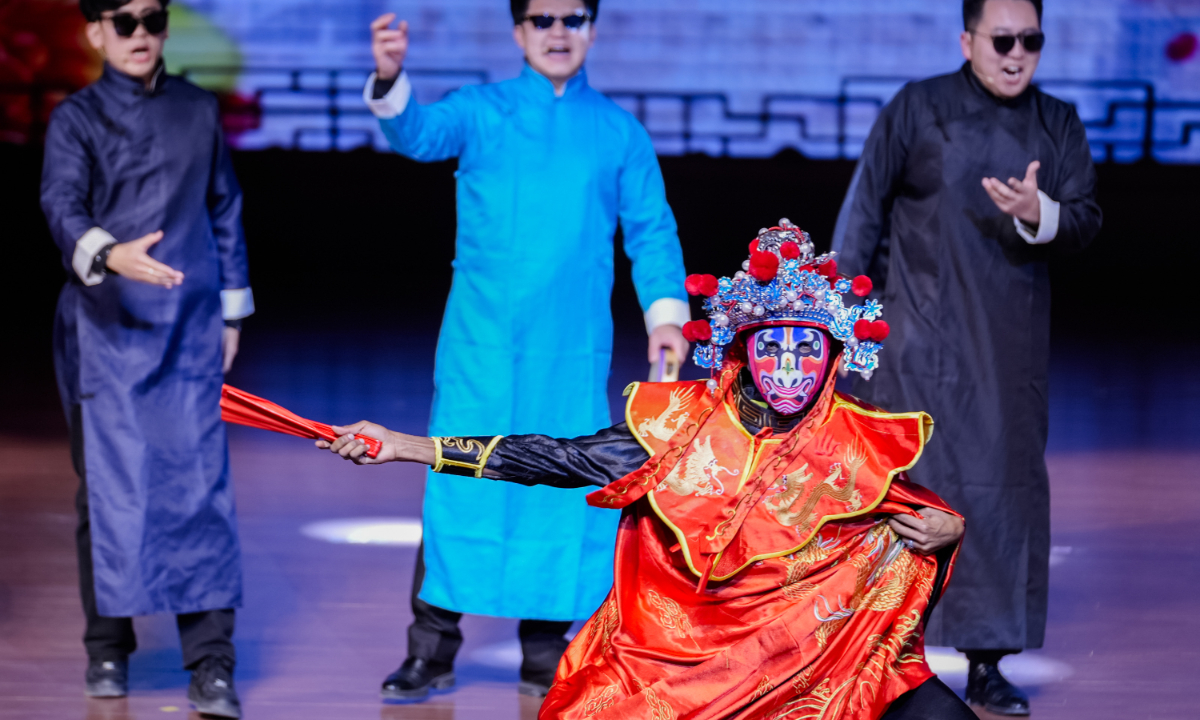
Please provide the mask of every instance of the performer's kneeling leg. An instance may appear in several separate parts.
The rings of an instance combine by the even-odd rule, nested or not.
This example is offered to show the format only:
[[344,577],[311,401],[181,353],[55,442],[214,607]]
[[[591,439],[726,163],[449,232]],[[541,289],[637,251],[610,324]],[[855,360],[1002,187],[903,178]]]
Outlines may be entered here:
[[918,687],[902,695],[890,705],[882,720],[978,720],[977,715],[949,688],[938,677],[933,677]]

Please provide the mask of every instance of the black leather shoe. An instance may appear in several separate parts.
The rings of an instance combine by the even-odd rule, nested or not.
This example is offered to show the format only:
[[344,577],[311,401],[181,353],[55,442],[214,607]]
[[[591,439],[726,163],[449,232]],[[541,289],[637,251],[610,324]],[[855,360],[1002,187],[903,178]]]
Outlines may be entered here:
[[195,707],[196,711],[202,715],[225,718],[241,718],[241,710],[232,675],[234,663],[228,659],[218,656],[209,656],[202,660],[192,673],[187,695],[188,699]]
[[551,672],[542,674],[529,674],[522,672],[518,687],[518,694],[538,698],[544,698],[548,693],[550,687],[553,683],[555,673]]
[[981,706],[992,713],[1009,716],[1030,716],[1029,699],[1025,693],[1006,679],[1000,672],[997,664],[984,662],[971,662],[968,674],[967,699],[968,704]]
[[126,696],[128,687],[128,662],[125,658],[120,660],[89,660],[85,676],[85,693],[88,697],[101,698],[117,698]]
[[415,657],[408,657],[398,669],[387,677],[381,686],[381,695],[385,700],[408,701],[417,701],[428,697],[432,690],[440,691],[452,688],[455,684],[455,677],[452,664],[433,661]]

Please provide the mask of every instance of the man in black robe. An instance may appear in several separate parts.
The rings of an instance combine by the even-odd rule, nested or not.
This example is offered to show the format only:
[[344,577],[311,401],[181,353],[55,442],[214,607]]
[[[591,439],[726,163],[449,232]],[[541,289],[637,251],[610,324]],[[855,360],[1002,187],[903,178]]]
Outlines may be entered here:
[[909,84],[883,109],[869,136],[838,220],[834,241],[842,273],[871,275],[890,312],[889,362],[869,382],[857,381],[854,394],[894,412],[925,409],[937,420],[939,430],[912,476],[965,515],[969,527],[953,585],[930,620],[927,642],[959,647],[970,659],[967,701],[1005,715],[1028,715],[1028,697],[999,674],[1001,656],[1042,646],[1046,619],[1049,542],[1049,491],[1044,455],[1048,426],[1049,258],[1085,247],[1099,231],[1102,216],[1093,196],[1095,174],[1083,125],[1072,107],[1029,85],[1042,48],[1041,0],[965,0],[961,44],[966,63],[955,73]]

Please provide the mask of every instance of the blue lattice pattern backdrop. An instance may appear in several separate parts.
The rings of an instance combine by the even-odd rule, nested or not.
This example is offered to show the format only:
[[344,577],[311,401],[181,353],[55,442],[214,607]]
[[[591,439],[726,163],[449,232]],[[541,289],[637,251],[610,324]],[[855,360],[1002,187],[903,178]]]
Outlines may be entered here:
[[[960,3],[953,0],[740,0],[602,0],[597,43],[587,66],[591,83],[637,114],[651,131],[660,154],[696,152],[766,157],[790,146],[811,157],[855,157],[878,110],[905,81],[951,71],[959,65]],[[506,79],[520,71],[520,54],[513,44],[507,3],[496,0],[177,0],[172,3],[172,36],[166,48],[170,66],[223,93],[235,143],[245,149],[279,146],[323,149],[386,145],[359,97],[371,64],[367,24],[380,13],[392,11],[409,20],[412,32],[409,64],[419,101],[429,102],[461,84]],[[1048,92],[1075,103],[1087,125],[1097,159],[1200,163],[1200,0],[1048,0],[1043,25],[1049,39],[1037,78]],[[3,9],[10,17],[24,8],[75,5],[64,0],[15,0]],[[0,34],[10,60],[30,38],[18,30]]]

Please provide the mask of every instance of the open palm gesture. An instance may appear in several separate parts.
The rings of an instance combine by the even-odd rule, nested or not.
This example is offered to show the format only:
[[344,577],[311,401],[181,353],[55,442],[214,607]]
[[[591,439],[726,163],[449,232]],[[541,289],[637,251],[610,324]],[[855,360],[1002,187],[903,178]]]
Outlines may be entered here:
[[990,197],[1001,211],[1015,217],[1029,225],[1037,227],[1040,222],[1040,205],[1036,175],[1041,163],[1035,160],[1028,165],[1024,180],[1009,178],[1007,185],[994,177],[982,179],[983,186]]

